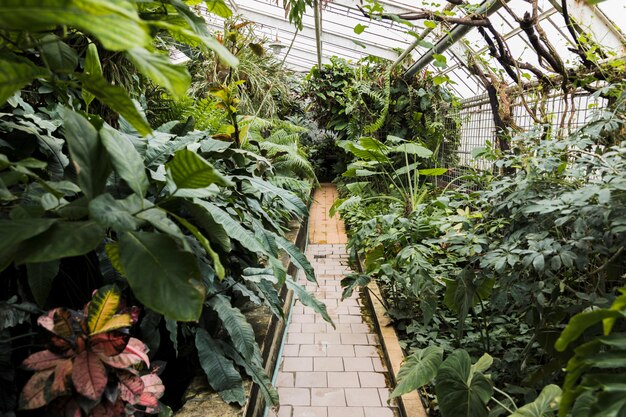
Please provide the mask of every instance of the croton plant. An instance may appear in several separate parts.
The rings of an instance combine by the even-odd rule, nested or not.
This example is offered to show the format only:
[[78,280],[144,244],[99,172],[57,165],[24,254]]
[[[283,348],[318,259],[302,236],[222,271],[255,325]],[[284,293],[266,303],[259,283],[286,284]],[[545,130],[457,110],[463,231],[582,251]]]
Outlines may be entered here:
[[38,324],[44,328],[49,335],[48,349],[32,354],[22,363],[25,368],[35,372],[23,389],[20,399],[20,408],[27,410],[47,406],[51,414],[75,417],[86,415],[95,417],[150,414],[159,412],[159,398],[163,395],[164,387],[155,368],[151,372],[146,344],[129,335],[129,328],[138,318],[138,308],[123,308],[120,290],[114,286],[106,286],[97,291],[82,312],[59,307],[38,318]]

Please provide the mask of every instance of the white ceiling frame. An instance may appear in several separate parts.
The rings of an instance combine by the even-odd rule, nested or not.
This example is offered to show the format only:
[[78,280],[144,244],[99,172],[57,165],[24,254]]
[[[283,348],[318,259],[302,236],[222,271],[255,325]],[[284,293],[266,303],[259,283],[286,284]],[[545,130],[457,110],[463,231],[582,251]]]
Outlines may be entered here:
[[[245,17],[253,21],[282,31],[294,33],[295,29],[288,21],[280,19],[267,12],[256,11],[245,7],[240,4],[239,9],[240,13]],[[322,34],[322,43],[331,43],[348,50],[358,50],[359,46],[353,42],[352,38],[345,35],[325,28]],[[368,54],[392,60],[396,58],[398,54],[394,51],[366,41],[359,39],[357,40],[367,47],[363,51]],[[305,37],[315,39],[315,33],[314,25],[303,22],[303,29],[301,32]],[[325,21],[325,27],[329,27],[329,22]],[[311,53],[315,53],[314,49]]]

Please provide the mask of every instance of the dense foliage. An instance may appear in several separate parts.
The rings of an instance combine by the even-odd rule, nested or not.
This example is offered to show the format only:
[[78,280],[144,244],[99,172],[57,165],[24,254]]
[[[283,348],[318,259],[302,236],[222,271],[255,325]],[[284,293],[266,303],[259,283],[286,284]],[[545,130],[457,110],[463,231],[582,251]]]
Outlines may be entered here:
[[[623,375],[623,297],[617,297],[623,286],[626,206],[626,153],[624,133],[626,95],[622,85],[612,85],[599,92],[613,97],[611,108],[599,111],[583,127],[565,139],[552,139],[541,126],[512,140],[514,152],[502,153],[485,150],[475,153],[510,174],[502,176],[482,172],[474,175],[480,191],[449,187],[440,191],[432,189],[409,213],[403,203],[379,204],[388,197],[373,195],[365,184],[349,186],[351,197],[339,207],[351,230],[350,246],[361,255],[366,272],[344,279],[345,294],[375,278],[384,289],[390,314],[404,335],[407,349],[412,351],[400,376],[401,381],[393,395],[431,384],[429,407],[444,416],[541,415],[559,409],[559,415],[617,416],[624,405],[622,396],[615,393]],[[521,404],[534,400],[533,404],[516,409]],[[600,321],[604,321],[604,337],[601,331]],[[469,357],[480,358],[474,365]]]
[[[306,201],[316,177],[298,142],[302,129],[285,122],[240,114],[241,93],[248,80],[225,80],[225,84],[213,86],[202,102],[188,104],[189,108],[203,109],[197,117],[202,130],[195,130],[194,114],[177,113],[182,119],[166,120],[178,110],[158,102],[163,90],[177,100],[185,96],[192,80],[186,66],[171,63],[164,48],[185,46],[197,54],[218,54],[224,63],[233,66],[249,57],[236,58],[226,46],[210,35],[205,21],[191,8],[195,1],[76,0],[71,2],[51,0],[43,10],[40,2],[15,2],[1,5],[0,104],[0,278],[0,412],[11,414],[17,409],[37,409],[34,415],[139,415],[144,412],[168,415],[183,382],[202,368],[210,384],[226,402],[241,404],[247,401],[241,377],[246,374],[259,385],[267,403],[275,404],[278,398],[265,372],[255,334],[243,312],[255,305],[264,305],[271,314],[283,316],[279,289],[286,284],[305,305],[312,306],[328,320],[325,308],[290,277],[279,257],[285,252],[311,282],[316,280],[307,259],[283,234],[290,222],[307,216]],[[209,1],[210,9],[225,16],[230,13],[222,1]],[[152,126],[144,114],[164,123]],[[164,368],[163,359],[175,365]]]
[[[362,136],[371,136],[383,142],[390,136],[401,137],[411,141],[419,141],[435,154],[432,165],[455,166],[457,154],[448,150],[458,148],[460,137],[460,122],[456,116],[458,101],[446,87],[444,78],[434,78],[426,73],[409,81],[402,78],[402,68],[392,69],[390,62],[370,57],[359,62],[354,65],[337,58],[332,58],[330,63],[324,65],[320,68],[314,67],[304,82],[304,95],[309,101],[309,109],[321,128],[329,129],[338,135],[338,140],[356,141]],[[341,162],[343,166],[350,162],[350,158],[344,155]]]

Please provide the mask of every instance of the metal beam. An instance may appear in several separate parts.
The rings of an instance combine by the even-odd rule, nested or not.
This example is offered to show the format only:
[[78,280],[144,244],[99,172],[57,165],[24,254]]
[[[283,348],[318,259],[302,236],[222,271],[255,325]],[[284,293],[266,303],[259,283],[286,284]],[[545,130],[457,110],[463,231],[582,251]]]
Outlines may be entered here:
[[[430,49],[423,55],[405,72],[404,77],[408,79],[424,68],[434,60],[434,55],[442,53],[469,33],[475,27],[471,26],[458,24],[449,33],[442,38]],[[473,15],[484,15],[488,17],[502,7],[502,1],[509,3],[510,0],[486,0],[476,11]]]
[[[592,35],[594,41],[603,47],[609,47],[619,54],[626,52],[626,37],[622,31],[617,27],[603,11],[596,6],[590,5],[586,1],[576,0],[566,0],[568,13],[575,25],[578,32],[587,33]],[[549,0],[558,11],[562,14],[562,6],[560,1],[554,0]]]
[[[254,10],[247,6],[243,6],[240,2],[239,7],[240,13],[249,20],[271,27],[288,31],[293,28],[286,20],[277,17],[266,11]],[[321,35],[321,39],[323,43],[329,42],[346,49],[353,50],[357,47],[352,38],[343,33],[336,32],[326,28]],[[372,55],[392,60],[396,58],[397,54],[393,51],[364,40],[360,42],[366,46],[365,51]],[[314,24],[303,23],[303,29],[300,33],[311,38],[315,38],[315,31]],[[294,33],[292,29],[291,33]]]

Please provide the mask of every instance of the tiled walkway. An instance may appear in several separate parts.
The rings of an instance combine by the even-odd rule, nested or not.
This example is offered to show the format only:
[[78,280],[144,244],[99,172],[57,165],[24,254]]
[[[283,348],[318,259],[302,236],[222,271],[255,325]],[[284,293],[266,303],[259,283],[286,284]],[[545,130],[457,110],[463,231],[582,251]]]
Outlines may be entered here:
[[380,357],[377,337],[366,323],[362,314],[361,301],[356,293],[342,302],[340,281],[346,273],[350,272],[345,244],[347,240],[343,223],[337,218],[328,218],[328,211],[337,196],[335,186],[324,184],[316,191],[309,227],[309,245],[306,254],[315,269],[319,287],[308,283],[307,290],[315,292],[316,297],[325,303],[337,329],[335,329],[318,315],[298,302],[294,305],[276,385],[280,396],[280,407],[277,417],[391,417],[398,414],[395,408],[388,406],[387,402],[389,391],[386,380],[386,371]]

